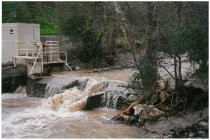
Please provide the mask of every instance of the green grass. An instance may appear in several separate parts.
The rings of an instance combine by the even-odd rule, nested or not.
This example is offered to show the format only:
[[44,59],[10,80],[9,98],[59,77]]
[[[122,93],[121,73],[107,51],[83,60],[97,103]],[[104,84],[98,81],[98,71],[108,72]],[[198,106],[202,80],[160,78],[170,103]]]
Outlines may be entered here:
[[40,29],[40,34],[43,35],[53,35],[57,34],[58,28],[54,23],[51,23],[49,22],[47,23],[39,25],[41,26]]
[[58,30],[58,27],[56,23],[52,21],[45,18],[43,18],[37,17],[35,21],[36,21],[36,23],[40,24],[40,34],[43,35],[53,35],[57,34]]

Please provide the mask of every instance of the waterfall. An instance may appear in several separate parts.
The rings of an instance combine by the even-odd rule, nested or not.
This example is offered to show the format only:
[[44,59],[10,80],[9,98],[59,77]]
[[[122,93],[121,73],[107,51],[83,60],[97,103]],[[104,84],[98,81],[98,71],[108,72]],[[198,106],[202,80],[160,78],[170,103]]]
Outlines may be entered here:
[[[45,96],[46,97],[48,98],[48,104],[52,110],[66,109],[67,110],[71,112],[78,111],[82,109],[85,105],[87,101],[88,97],[94,95],[99,92],[104,91],[105,85],[104,83],[90,78],[87,82],[85,88],[83,89],[78,88],[79,83],[75,84],[73,84],[67,89],[63,89],[68,85],[70,84],[68,80],[67,85],[65,81],[64,83],[63,81],[62,85],[60,81],[59,84],[55,85],[55,81],[54,80],[47,85]],[[57,80],[59,79],[54,79]]]
[[63,86],[51,84],[48,84],[46,88],[45,95],[44,97],[47,98],[51,97],[56,94],[62,91]]
[[106,101],[105,106],[109,108],[113,108],[113,94],[107,94],[106,99],[107,97]]
[[48,98],[54,96],[54,95],[59,93],[65,89],[71,87],[78,86],[78,80],[66,77],[67,78],[61,77],[56,77],[54,78],[47,84],[45,92],[45,96],[43,97]]
[[[101,96],[101,102],[97,103],[100,104],[109,108],[122,109],[124,106],[126,102],[126,94],[124,94],[127,88],[127,83],[123,82],[115,81],[111,81],[97,80],[93,78],[88,78],[82,80],[82,78],[78,78],[74,79],[75,78],[60,77],[56,77],[51,80],[48,84],[46,88],[45,94],[45,98],[48,98],[48,104],[52,110],[55,110],[64,109],[71,112],[78,111],[82,109],[87,107],[91,103],[87,103],[87,100],[94,97],[98,95],[98,93],[103,92],[105,96]],[[82,89],[80,85],[84,86],[83,87]],[[85,80],[85,85],[84,83]]]
[[127,85],[126,83],[122,83],[114,81],[110,81],[109,84],[105,90],[105,94],[106,95],[102,96],[102,104],[107,107],[110,108],[118,109],[122,109],[122,106],[123,108],[125,104],[126,106],[126,97],[128,93],[126,93],[127,87],[126,89]]
[[125,101],[125,96],[124,98],[122,94],[114,93],[115,94],[111,93],[107,93],[105,106],[109,108],[118,109],[122,109],[124,103],[125,103],[124,99]]
[[53,96],[48,99],[48,103],[50,107],[54,110],[56,110],[60,108],[69,108],[69,104],[70,106],[71,104],[80,100],[86,96],[81,92],[83,91],[79,90],[75,87],[74,88],[67,90],[66,90],[63,92],[59,94]]
[[105,86],[103,82],[98,82],[97,80],[93,79],[89,79],[89,81],[88,81],[86,86],[84,90],[84,93],[86,93],[90,95],[93,95],[95,93],[100,92],[104,90]]

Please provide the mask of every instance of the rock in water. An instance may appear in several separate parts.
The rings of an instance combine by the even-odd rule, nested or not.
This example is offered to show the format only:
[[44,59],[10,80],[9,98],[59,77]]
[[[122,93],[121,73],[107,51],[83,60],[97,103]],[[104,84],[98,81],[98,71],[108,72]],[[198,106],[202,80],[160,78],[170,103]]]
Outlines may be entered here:
[[139,110],[139,119],[140,123],[143,123],[147,120],[152,119],[156,119],[164,116],[166,114],[163,112],[151,105],[147,105],[145,104],[143,105],[138,105],[135,107],[136,111],[136,114]]
[[208,129],[208,122],[203,121],[199,123],[200,126],[205,129]]
[[161,117],[165,115],[165,113],[154,107],[150,107],[152,108],[149,108],[149,117],[152,118],[157,118]]
[[138,115],[141,111],[141,110],[145,109],[143,106],[143,104],[139,104],[135,106],[134,107],[134,115]]
[[193,138],[194,137],[194,133],[190,133],[189,136],[189,138]]
[[75,69],[77,71],[81,70],[82,69],[78,66],[76,66]]
[[100,92],[98,93],[97,93],[94,95],[89,96],[87,99],[87,101],[84,107],[85,110],[90,110],[94,108],[98,107],[102,104],[100,104],[101,102],[101,98],[104,94],[104,92]]
[[134,95],[130,95],[128,98],[129,103],[130,102],[133,102],[137,100],[137,97]]

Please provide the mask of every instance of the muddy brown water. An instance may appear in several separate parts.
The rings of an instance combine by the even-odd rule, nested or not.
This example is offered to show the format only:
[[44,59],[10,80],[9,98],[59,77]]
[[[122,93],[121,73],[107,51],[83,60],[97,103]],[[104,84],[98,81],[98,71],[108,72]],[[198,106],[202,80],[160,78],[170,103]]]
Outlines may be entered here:
[[114,80],[127,82],[131,76],[132,76],[135,71],[131,69],[124,69],[122,70],[113,70],[101,72],[97,72],[97,73],[89,71],[74,71],[70,72],[66,71],[60,72],[56,72],[52,73],[52,76],[56,76],[61,77],[65,76],[74,77],[89,77],[93,78],[97,80],[107,80],[105,79]]
[[[113,109],[103,108],[98,108],[91,111],[85,111],[79,110],[70,112],[63,107],[61,107],[57,110],[53,110],[48,103],[48,99],[31,97],[27,97],[24,91],[23,92],[10,94],[2,94],[2,138],[137,138],[141,137],[139,131],[136,127],[117,123],[109,121],[118,111]],[[55,73],[52,75],[61,77],[64,76],[69,76],[82,77],[86,76],[94,79],[101,80],[108,79],[113,80],[117,80],[121,81],[126,82],[133,73],[133,71],[129,69],[123,70],[117,70],[109,72],[98,73],[80,72],[65,72]]]

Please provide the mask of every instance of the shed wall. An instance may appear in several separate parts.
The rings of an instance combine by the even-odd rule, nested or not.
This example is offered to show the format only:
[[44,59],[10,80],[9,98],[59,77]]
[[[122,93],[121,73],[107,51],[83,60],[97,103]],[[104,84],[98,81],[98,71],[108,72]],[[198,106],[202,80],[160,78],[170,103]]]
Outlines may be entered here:
[[[40,26],[39,24],[35,24],[17,23],[3,23],[2,26],[2,63],[7,63],[12,60],[12,57],[18,55],[18,48],[22,47],[22,46],[27,44],[27,42],[33,41],[35,40],[40,41]],[[25,60],[18,60],[17,63],[24,64],[26,64]]]

